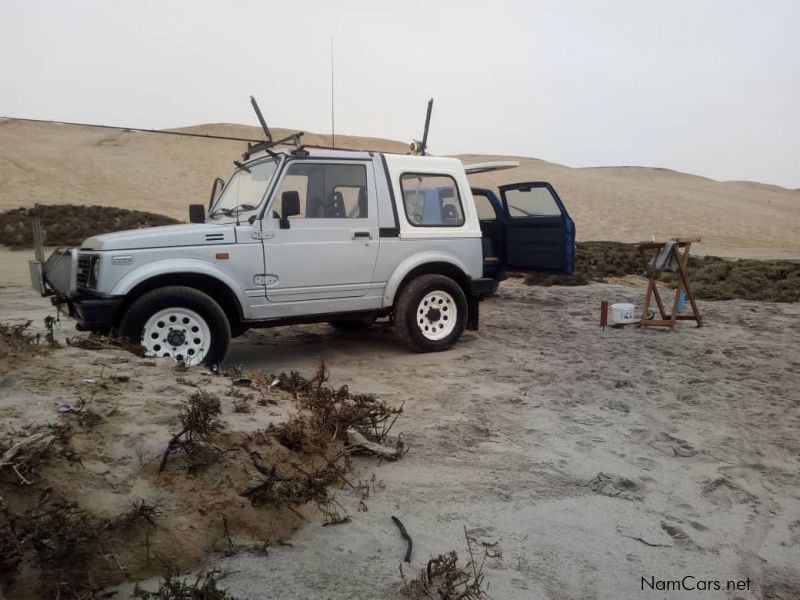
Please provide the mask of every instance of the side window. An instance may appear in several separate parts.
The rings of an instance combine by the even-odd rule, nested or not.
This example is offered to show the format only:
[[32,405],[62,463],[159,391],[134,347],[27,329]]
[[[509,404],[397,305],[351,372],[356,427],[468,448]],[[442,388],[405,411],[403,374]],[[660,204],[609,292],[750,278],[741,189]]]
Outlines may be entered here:
[[300,214],[289,217],[290,219],[309,218],[367,218],[368,214],[366,166],[356,164],[330,164],[295,162],[288,167],[275,196],[272,210],[274,218],[280,218],[282,214],[282,196],[284,192],[293,191],[298,193],[300,201]]
[[561,216],[561,212],[553,196],[547,187],[538,187],[532,186],[527,188],[513,189],[505,191],[505,198],[508,209],[509,216],[516,217]]
[[464,215],[457,184],[451,176],[446,175],[406,173],[402,175],[400,181],[405,211],[409,222],[415,226],[449,226],[456,227],[464,224]]
[[474,194],[473,195],[479,220],[492,221],[497,220],[497,215],[494,207],[488,197],[482,194]]

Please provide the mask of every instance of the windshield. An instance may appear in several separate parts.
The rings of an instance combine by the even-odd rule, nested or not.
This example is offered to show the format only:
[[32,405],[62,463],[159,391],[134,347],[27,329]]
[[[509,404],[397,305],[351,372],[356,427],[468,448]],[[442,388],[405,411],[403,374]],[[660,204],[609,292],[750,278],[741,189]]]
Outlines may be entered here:
[[259,206],[265,194],[277,167],[275,160],[270,160],[248,165],[236,171],[225,186],[221,195],[208,216],[217,217],[221,215],[230,216],[237,211],[253,210]]

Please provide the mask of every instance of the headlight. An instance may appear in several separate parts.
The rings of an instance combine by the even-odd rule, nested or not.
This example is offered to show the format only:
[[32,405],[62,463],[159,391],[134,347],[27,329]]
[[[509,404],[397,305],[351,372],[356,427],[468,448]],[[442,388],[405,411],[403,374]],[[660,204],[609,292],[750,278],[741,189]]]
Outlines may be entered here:
[[100,266],[100,257],[94,257],[91,274],[90,281],[90,287],[96,287],[98,281]]
[[95,255],[79,254],[77,260],[76,283],[76,288],[96,288],[99,271],[99,256]]

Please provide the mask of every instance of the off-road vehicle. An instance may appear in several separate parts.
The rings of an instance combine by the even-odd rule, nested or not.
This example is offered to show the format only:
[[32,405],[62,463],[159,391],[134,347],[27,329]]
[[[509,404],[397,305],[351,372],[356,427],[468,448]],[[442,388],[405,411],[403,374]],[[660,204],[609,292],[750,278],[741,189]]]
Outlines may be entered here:
[[40,244],[30,270],[34,287],[77,321],[81,330],[115,333],[142,344],[150,356],[170,357],[190,363],[220,364],[232,339],[250,328],[326,321],[339,328],[368,327],[375,319],[390,318],[402,342],[417,352],[449,349],[467,328],[478,329],[480,300],[494,291],[507,270],[571,273],[574,257],[574,224],[550,184],[538,182],[502,186],[499,199],[492,191],[471,191],[467,174],[512,166],[506,163],[466,166],[453,158],[314,148],[298,144],[293,148],[247,153],[228,180],[215,179],[207,214],[203,205],[190,206],[190,223],[98,235],[85,240],[79,248],[58,249],[44,262]]

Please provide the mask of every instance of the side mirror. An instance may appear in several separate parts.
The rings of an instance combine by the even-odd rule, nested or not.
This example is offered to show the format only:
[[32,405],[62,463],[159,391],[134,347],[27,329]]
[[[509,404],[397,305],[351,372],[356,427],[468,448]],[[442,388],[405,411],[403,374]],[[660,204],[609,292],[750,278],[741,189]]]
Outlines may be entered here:
[[201,204],[189,204],[189,219],[190,223],[205,223],[205,207]]
[[216,177],[213,182],[210,196],[208,206],[208,210],[210,211],[216,201],[218,192],[222,190],[225,184],[225,181],[219,177]]
[[287,229],[290,227],[288,219],[289,217],[299,215],[300,213],[300,202],[299,193],[296,191],[284,191],[281,196],[281,200],[282,216],[280,220],[280,228]]

